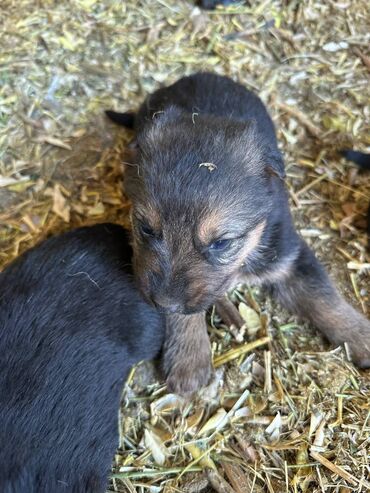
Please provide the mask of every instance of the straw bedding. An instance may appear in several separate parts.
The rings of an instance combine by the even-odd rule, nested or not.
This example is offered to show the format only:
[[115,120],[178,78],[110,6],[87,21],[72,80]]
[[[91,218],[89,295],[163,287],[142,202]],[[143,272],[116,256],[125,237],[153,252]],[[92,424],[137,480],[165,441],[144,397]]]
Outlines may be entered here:
[[[272,112],[286,161],[291,204],[298,230],[313,247],[348,298],[364,312],[369,311],[370,265],[364,230],[365,213],[370,197],[370,180],[335,154],[340,147],[369,150],[370,51],[369,12],[366,0],[260,1],[210,12],[201,11],[189,1],[161,0],[76,0],[66,1],[2,0],[0,7],[0,266],[47,235],[81,225],[109,220],[128,225],[129,204],[122,192],[122,151],[130,136],[103,119],[104,108],[130,109],[136,106],[149,91],[202,68],[229,75],[259,93]],[[189,404],[169,394],[148,365],[139,365],[132,373],[125,390],[120,417],[120,447],[114,461],[110,491],[167,492],[364,492],[370,488],[370,374],[356,370],[341,350],[330,348],[313,329],[291,317],[254,288],[240,287],[230,294],[246,322],[242,331],[224,327],[214,312],[209,320],[216,370],[215,382]]]

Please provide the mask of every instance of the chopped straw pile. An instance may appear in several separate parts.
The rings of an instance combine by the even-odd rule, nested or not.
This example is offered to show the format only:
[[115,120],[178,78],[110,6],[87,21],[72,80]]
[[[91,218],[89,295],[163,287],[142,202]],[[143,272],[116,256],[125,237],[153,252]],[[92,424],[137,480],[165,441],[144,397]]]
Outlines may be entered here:
[[[2,0],[0,7],[0,262],[1,266],[45,236],[80,225],[109,220],[127,225],[129,204],[122,191],[122,151],[130,136],[105,121],[102,110],[135,108],[147,93],[196,70],[207,69],[231,76],[258,92],[271,110],[285,157],[292,208],[298,230],[322,259],[343,292],[360,310],[369,311],[370,288],[369,277],[370,265],[364,230],[365,213],[370,197],[370,178],[337,156],[336,150],[348,146],[367,151],[370,145],[369,110],[370,89],[369,8],[367,0],[258,1],[210,12],[201,11],[188,0],[70,0]],[[209,324],[216,369],[214,382],[190,403],[168,394],[150,365],[139,365],[132,373],[125,390],[120,416],[120,445],[115,458],[109,490],[120,492],[316,492],[362,492],[370,490],[370,373],[356,370],[342,350],[330,348],[313,328],[292,318],[256,289],[241,287],[230,294],[246,322],[243,331],[225,327],[215,312],[210,315]]]

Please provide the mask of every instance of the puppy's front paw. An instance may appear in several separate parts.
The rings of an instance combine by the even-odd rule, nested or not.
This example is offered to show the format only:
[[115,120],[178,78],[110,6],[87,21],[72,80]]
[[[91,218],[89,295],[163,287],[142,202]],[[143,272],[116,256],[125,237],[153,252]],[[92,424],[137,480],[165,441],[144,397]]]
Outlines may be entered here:
[[368,346],[366,349],[362,348],[358,348],[354,349],[351,346],[350,353],[352,360],[357,367],[363,369],[369,369],[370,367],[370,349]]
[[167,382],[169,392],[185,396],[191,395],[202,387],[207,385],[210,379],[212,373],[211,350],[205,318],[205,312],[193,314],[192,315],[170,314],[166,315],[166,340],[164,346],[163,367]]
[[343,303],[338,311],[336,312],[343,316],[341,316],[328,334],[333,343],[342,345],[345,343],[352,361],[356,366],[363,369],[370,368],[370,321],[366,319],[363,315],[359,313],[349,305]]
[[190,359],[185,356],[187,355],[181,355],[179,360],[170,368],[167,377],[167,385],[169,392],[184,396],[189,396],[208,384],[212,374],[212,366],[210,352],[207,356],[199,354],[200,355],[193,354]]
[[359,320],[353,323],[359,322],[358,330],[351,331],[351,337],[347,344],[349,349],[350,356],[354,364],[358,367],[362,369],[370,368],[370,322],[366,320],[359,316]]

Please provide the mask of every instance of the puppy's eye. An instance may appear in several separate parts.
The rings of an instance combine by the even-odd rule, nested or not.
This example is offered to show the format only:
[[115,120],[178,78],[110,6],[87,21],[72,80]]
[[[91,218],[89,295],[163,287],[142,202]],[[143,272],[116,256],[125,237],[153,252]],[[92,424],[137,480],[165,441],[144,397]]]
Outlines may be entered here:
[[221,252],[225,250],[231,245],[232,241],[231,239],[219,239],[214,242],[209,246],[209,250],[215,252]]
[[155,231],[149,226],[145,224],[140,224],[139,227],[139,229],[142,235],[146,237],[149,237],[154,238],[156,235]]

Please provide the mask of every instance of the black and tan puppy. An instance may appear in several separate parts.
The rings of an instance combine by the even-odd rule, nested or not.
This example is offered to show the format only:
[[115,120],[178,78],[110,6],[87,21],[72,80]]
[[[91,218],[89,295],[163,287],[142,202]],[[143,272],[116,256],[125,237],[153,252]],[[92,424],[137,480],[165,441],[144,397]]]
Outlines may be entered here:
[[210,349],[206,329],[204,311],[236,283],[242,281],[266,285],[288,309],[308,319],[336,345],[347,343],[353,360],[361,367],[370,367],[370,322],[356,311],[340,296],[311,250],[297,234],[292,223],[284,181],[284,163],[277,146],[274,126],[263,104],[257,96],[228,78],[206,73],[198,73],[150,95],[136,114],[120,114],[109,112],[109,116],[116,121],[134,128],[136,132],[136,156],[127,170],[126,189],[132,200],[133,244],[136,275],[142,291],[147,298],[167,311],[167,327],[164,362],[170,387],[177,392],[190,392],[207,383],[211,372]]
[[131,252],[125,232],[120,226],[106,224],[88,228],[82,228],[47,241],[23,255],[0,274],[0,492],[8,493],[97,493],[106,491],[108,476],[113,455],[118,444],[118,412],[122,388],[131,366],[140,360],[155,357],[160,349],[164,332],[164,324],[160,314],[144,302],[132,283],[130,272]]

